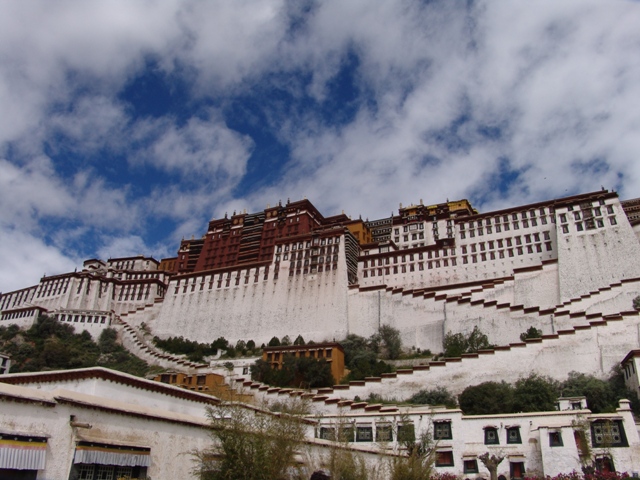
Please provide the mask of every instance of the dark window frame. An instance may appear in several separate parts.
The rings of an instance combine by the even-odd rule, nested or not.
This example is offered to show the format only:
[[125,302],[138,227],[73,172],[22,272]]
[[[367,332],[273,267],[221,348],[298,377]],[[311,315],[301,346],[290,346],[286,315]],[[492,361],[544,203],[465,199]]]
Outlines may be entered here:
[[554,432],[549,432],[549,446],[552,447],[562,447],[564,446],[561,432],[559,431],[552,431]]
[[[499,440],[498,429],[494,427],[485,427],[484,430],[484,444],[487,445],[498,445],[500,444]],[[490,439],[492,433],[493,437],[491,438]]]
[[467,474],[468,473],[479,473],[479,470],[478,463],[477,459],[463,459],[463,473]]
[[438,421],[434,423],[434,427],[433,438],[436,440],[452,440],[452,434],[451,421]]
[[[507,427],[506,430],[506,435],[507,435],[506,439],[506,443],[509,444],[522,444],[522,439],[520,433],[520,428],[519,426],[515,426],[513,427]],[[511,434],[515,433],[515,435]]]
[[435,467],[454,467],[454,458],[453,451],[448,450],[446,451],[437,451],[436,454]]

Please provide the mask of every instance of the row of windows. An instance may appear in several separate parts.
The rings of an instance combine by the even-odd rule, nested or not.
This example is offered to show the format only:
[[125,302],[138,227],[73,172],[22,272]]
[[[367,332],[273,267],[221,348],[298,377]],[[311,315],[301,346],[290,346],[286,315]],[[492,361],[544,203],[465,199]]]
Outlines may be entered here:
[[340,244],[340,237],[331,237],[327,238],[314,238],[310,241],[293,243],[292,244],[278,245],[276,248],[276,252],[279,253],[283,251],[286,252],[290,251],[301,250],[306,247],[307,249],[312,247],[329,245],[336,244]]
[[391,442],[395,440],[399,442],[410,441],[415,441],[415,429],[413,423],[399,424],[395,428],[390,424],[376,424],[375,431],[372,425],[342,426],[338,428],[331,426],[321,426],[316,432],[316,437],[327,440],[337,440],[343,442]]
[[67,314],[57,314],[56,317],[58,321],[63,322],[86,323],[103,324],[107,323],[107,317],[103,316],[95,315],[96,316],[89,315]]
[[[480,261],[495,260],[496,258],[503,259],[508,255],[508,257],[514,257],[516,252],[519,255],[524,255],[526,247],[526,254],[540,253],[543,251],[542,244],[538,243],[538,244],[523,246],[514,248],[509,248],[505,250],[491,251],[487,253],[482,251],[480,254]],[[545,250],[549,252],[553,251],[553,247],[551,242],[545,242]],[[472,263],[478,263],[478,254],[471,254],[471,259]],[[469,257],[463,254],[462,258],[463,264],[469,264]]]
[[[516,222],[520,220],[524,222],[532,221],[536,221],[536,212],[533,208],[532,210],[520,212],[519,216],[517,212],[510,215],[506,214],[501,216],[497,216],[470,222],[468,224],[468,228],[472,229],[475,227],[482,228],[483,226],[500,225],[501,220],[504,225],[508,225],[511,221]],[[539,217],[543,224],[546,224],[546,212],[545,208],[538,209]],[[465,230],[465,223],[460,223],[460,230]],[[553,208],[550,208],[548,213],[552,216],[554,212]],[[534,227],[537,223],[533,225]]]
[[339,253],[339,245],[334,245],[333,247],[329,247],[313,248],[309,250],[296,252],[294,251],[289,254],[286,250],[282,255],[278,253],[275,256],[275,262],[280,262],[282,258],[282,260],[289,260],[295,261],[296,259],[309,258],[313,256],[323,255],[328,254],[334,253],[335,254]]
[[[476,237],[476,232],[478,236],[482,236],[486,233],[488,235],[493,234],[495,228],[495,233],[500,233],[503,231],[510,231],[512,227],[515,230],[519,230],[521,223],[515,220],[512,224],[506,223],[502,225],[497,224],[493,227],[488,225],[486,228],[480,227],[476,229],[471,228],[466,232],[461,229],[460,234],[460,239],[465,239],[468,232],[470,238]],[[522,228],[538,227],[538,223],[536,219],[522,220]],[[547,225],[547,217],[541,217],[540,220],[542,225]]]
[[[114,264],[110,264],[111,267],[116,269],[117,270],[125,270],[134,269],[135,267],[135,261],[127,261],[123,262],[121,261]],[[148,265],[148,260],[147,263]]]
[[[595,217],[602,217],[602,211],[601,207],[597,207],[593,209],[589,208],[578,211],[573,211],[573,218],[575,221],[579,221],[583,219],[587,219]],[[607,205],[606,210],[607,214],[612,215],[614,214],[614,209],[612,205]],[[567,223],[567,214],[563,213],[559,215],[561,223]]]
[[29,317],[37,316],[38,311],[36,310],[21,310],[23,311],[4,313],[2,314],[0,319],[3,320],[9,320],[22,318]]
[[[407,254],[400,256],[386,257],[377,259],[377,266],[388,265],[393,261],[394,265],[398,263],[400,258],[401,263],[412,262],[417,258],[419,260],[423,260],[425,255],[423,251],[416,254]],[[428,259],[443,257],[447,257],[449,255],[453,256],[457,253],[454,247],[449,249],[445,248],[441,250],[431,250],[425,253]],[[369,261],[365,260],[363,262],[363,267],[366,268],[370,265],[372,267],[376,266],[376,258]]]
[[[411,234],[411,237],[407,234],[408,235],[403,235],[403,242],[409,242],[411,238],[411,241],[422,240],[425,238],[423,231],[418,233],[415,233]],[[398,236],[394,237],[394,241],[396,244],[400,243],[400,238],[401,237]]]
[[130,280],[139,279],[157,279],[161,278],[159,273],[136,273],[134,274],[128,274],[126,275],[126,279]]
[[[413,423],[399,424],[395,429],[389,424],[376,424],[375,428],[371,425],[356,425],[354,429],[351,425],[340,427],[337,431],[339,441],[356,442],[373,442],[375,437],[375,442],[391,442],[395,438],[398,442],[415,440],[415,432]],[[596,420],[591,423],[592,443],[594,447],[613,447],[628,446],[622,420]],[[433,425],[433,440],[453,440],[451,421],[436,421]],[[501,445],[500,435],[498,427],[486,426],[484,430],[484,445]],[[510,426],[505,428],[505,436],[504,440],[506,444],[523,444],[519,426]],[[329,426],[321,426],[316,435],[323,439],[336,440],[336,428]],[[559,430],[549,432],[548,442],[550,447],[559,447],[564,446],[561,432]]]
[[[579,221],[575,223],[576,229],[578,231],[591,230],[597,228],[604,228],[604,220],[601,218],[590,218],[583,222]],[[568,224],[561,224],[562,232],[565,233],[569,233],[570,229]],[[608,217],[611,226],[617,225],[617,221],[615,216]]]
[[[330,255],[323,256],[311,258],[306,258],[303,260],[299,260],[295,261],[295,257],[292,255],[290,263],[290,269],[297,268],[312,266],[317,264],[332,263],[338,263],[338,254],[332,256]],[[278,269],[280,260],[279,256],[276,256],[275,263],[275,268]],[[283,260],[287,260],[287,254],[285,254]],[[297,257],[301,259],[301,256]]]
[[316,350],[295,351],[275,352],[271,352],[267,353],[267,362],[279,362],[289,355],[297,357],[304,356],[302,357],[317,358],[322,359],[320,358],[332,359],[332,349],[314,349]]
[[[473,243],[469,245],[471,252],[475,254],[477,247],[481,251],[487,250],[492,250],[496,248],[503,248],[505,244],[509,247],[513,246],[514,240],[517,247],[523,244],[523,240],[522,236],[516,236],[512,238],[510,237],[503,239],[492,240],[487,242],[480,242],[477,244]],[[528,234],[524,235],[524,243],[529,244],[536,242],[541,242],[540,233],[535,233],[533,234]],[[551,239],[549,231],[543,231],[543,236],[544,240],[549,240]],[[462,253],[467,254],[467,246],[462,246]]]
[[74,468],[77,480],[110,480],[129,479],[133,478],[142,479],[146,478],[146,467],[137,467],[123,466],[105,465],[83,464],[79,464],[72,467]]
[[412,272],[416,271],[416,264],[418,271],[425,271],[425,263],[428,269],[440,268],[443,267],[456,266],[457,262],[456,258],[443,258],[445,259],[425,262],[411,263],[410,264],[397,266],[380,268],[373,268],[363,271],[363,277],[367,278],[368,276],[375,277],[377,271],[377,276],[389,275],[394,274]]
[[[464,255],[467,251],[466,247],[462,247],[463,251],[462,264],[475,263],[482,261],[501,259],[508,257],[512,257],[525,254],[525,248],[527,254],[542,253],[543,249],[541,242],[536,244],[523,246],[519,247],[487,252],[481,252],[480,254]],[[363,278],[387,275],[410,272],[416,271],[416,264],[411,263],[407,265],[379,268],[363,269]],[[440,268],[440,267],[457,266],[456,258],[443,258],[445,259],[426,262],[427,269]],[[553,244],[549,241],[544,244],[545,250],[549,252],[553,251]],[[417,267],[418,271],[425,271],[425,262],[418,262]]]
[[[312,273],[310,274],[328,272],[332,270],[337,270],[338,266],[336,263],[331,264],[327,263],[326,265],[317,265],[313,264],[309,267],[302,268],[301,269],[299,265],[296,269],[290,268],[289,272],[289,276],[298,275]],[[274,279],[278,279],[278,274],[276,270],[276,274],[274,275]]]

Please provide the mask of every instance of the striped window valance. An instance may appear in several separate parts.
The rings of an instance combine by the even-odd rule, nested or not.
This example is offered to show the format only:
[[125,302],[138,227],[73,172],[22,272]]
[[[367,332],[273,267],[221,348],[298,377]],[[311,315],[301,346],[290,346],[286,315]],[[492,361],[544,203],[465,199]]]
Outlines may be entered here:
[[30,470],[43,470],[45,466],[46,450],[47,442],[46,438],[38,437],[16,436],[2,434],[0,437],[0,468],[5,469]]
[[77,442],[74,458],[74,464],[95,464],[102,465],[133,466],[150,467],[150,449],[145,447],[123,446],[119,446],[88,442]]

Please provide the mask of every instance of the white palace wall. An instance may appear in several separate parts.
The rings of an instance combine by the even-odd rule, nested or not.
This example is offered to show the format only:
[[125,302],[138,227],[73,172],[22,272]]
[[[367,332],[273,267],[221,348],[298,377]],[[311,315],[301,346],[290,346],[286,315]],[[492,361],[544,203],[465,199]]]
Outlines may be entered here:
[[575,217],[581,213],[579,209],[570,210],[566,207],[558,209],[556,213],[558,220],[558,245],[560,296],[561,301],[566,301],[623,279],[634,278],[640,275],[640,244],[617,199],[610,199],[602,206],[604,227],[599,228],[578,230],[583,219]]
[[241,339],[246,341],[253,339],[257,344],[266,343],[274,336],[280,337],[287,335],[294,339],[299,333],[307,340],[312,339],[316,342],[338,340],[347,334],[347,296],[348,286],[344,248],[340,248],[337,269],[311,274],[289,276],[289,261],[281,261],[277,279],[274,278],[273,263],[266,275],[264,266],[256,273],[256,269],[233,272],[228,286],[226,286],[227,274],[206,274],[194,276],[186,280],[171,280],[160,313],[156,319],[150,321],[150,327],[156,335],[163,337],[180,335],[203,342],[211,342],[222,335],[233,343]]

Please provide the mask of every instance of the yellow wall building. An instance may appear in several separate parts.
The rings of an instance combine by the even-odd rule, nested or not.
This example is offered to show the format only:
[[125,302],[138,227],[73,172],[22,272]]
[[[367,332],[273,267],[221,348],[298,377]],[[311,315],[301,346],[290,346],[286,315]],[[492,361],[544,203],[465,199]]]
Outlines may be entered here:
[[339,343],[325,343],[323,344],[293,345],[286,346],[264,347],[263,352],[262,359],[274,368],[281,369],[285,355],[292,355],[296,357],[307,357],[314,358],[319,360],[323,359],[330,364],[331,372],[335,382],[338,383],[345,374],[344,349]]

